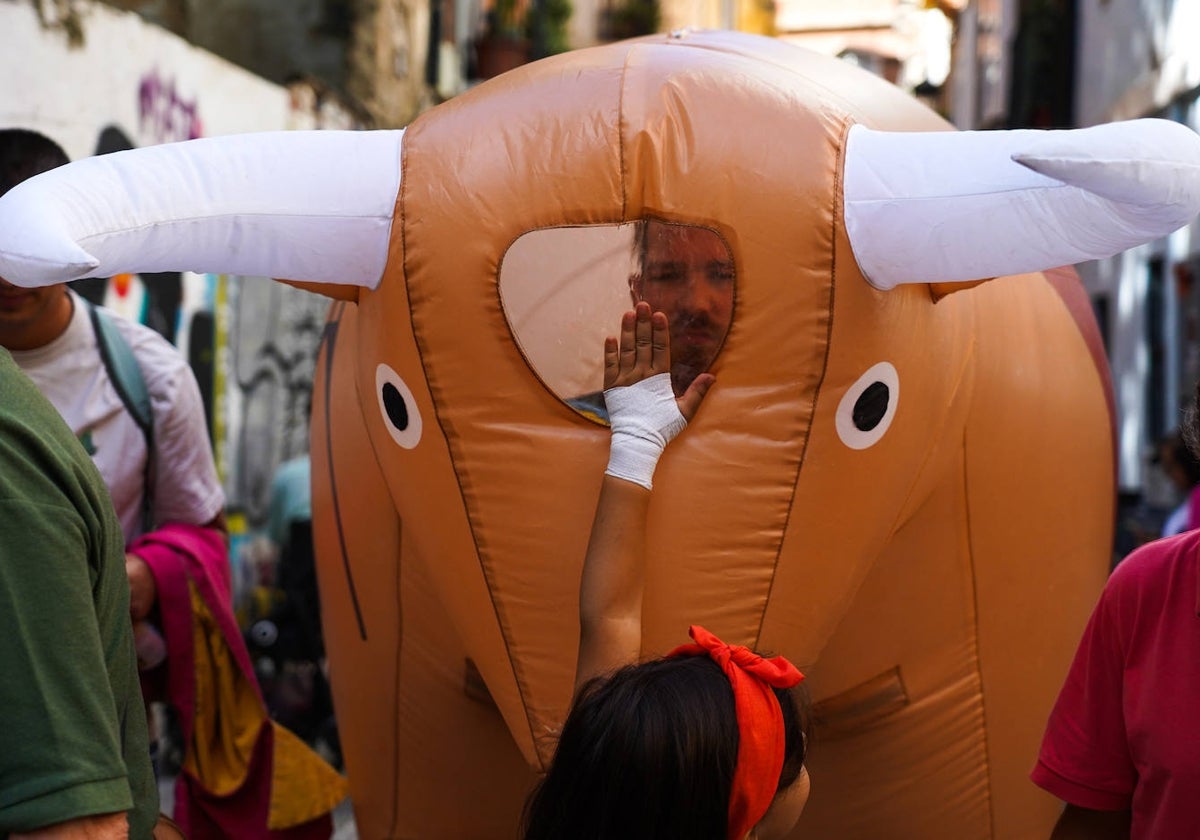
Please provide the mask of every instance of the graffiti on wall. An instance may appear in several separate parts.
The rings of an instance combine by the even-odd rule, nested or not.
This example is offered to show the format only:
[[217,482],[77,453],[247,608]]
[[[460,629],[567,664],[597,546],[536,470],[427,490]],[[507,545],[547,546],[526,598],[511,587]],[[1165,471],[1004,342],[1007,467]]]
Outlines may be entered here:
[[173,79],[163,77],[156,69],[142,76],[138,90],[138,110],[141,134],[156,143],[172,142],[199,138],[203,136],[202,126],[196,99],[187,100],[178,93]]
[[225,393],[231,393],[229,438],[232,481],[227,482],[231,502],[239,505],[251,525],[259,525],[265,520],[272,477],[280,463],[308,453],[310,412],[316,357],[329,305],[328,299],[262,278],[231,278],[229,301],[228,368],[232,380],[226,384]]

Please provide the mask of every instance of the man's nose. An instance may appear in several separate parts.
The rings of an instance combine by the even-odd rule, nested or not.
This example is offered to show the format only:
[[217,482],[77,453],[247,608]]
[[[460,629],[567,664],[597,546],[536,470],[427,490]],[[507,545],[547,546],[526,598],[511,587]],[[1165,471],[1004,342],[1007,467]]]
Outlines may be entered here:
[[689,276],[687,295],[689,308],[697,312],[710,313],[719,308],[724,290],[714,283],[705,271],[692,271]]

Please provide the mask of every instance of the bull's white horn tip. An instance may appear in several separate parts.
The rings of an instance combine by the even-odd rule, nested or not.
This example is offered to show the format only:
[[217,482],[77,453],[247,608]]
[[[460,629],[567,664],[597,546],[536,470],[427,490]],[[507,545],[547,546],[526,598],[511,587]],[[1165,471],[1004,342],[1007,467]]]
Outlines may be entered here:
[[1108,200],[1123,204],[1147,207],[1174,208],[1175,212],[1190,217],[1200,211],[1200,165],[1184,161],[1173,162],[1157,161],[1081,161],[1031,154],[1014,154],[1011,159],[1022,166],[1067,185],[1082,189]]
[[14,285],[29,288],[43,287],[71,281],[91,275],[99,266],[99,261],[93,258],[74,261],[49,261],[42,259],[20,257],[11,253],[0,256],[0,276]]
[[1194,212],[1200,209],[1200,135],[1185,125],[1162,119],[1144,119],[1100,125],[1082,129],[1034,134],[1027,146],[1011,155],[1011,159],[1021,166],[1065,184],[1080,188],[1112,201],[1143,206],[1171,206]]

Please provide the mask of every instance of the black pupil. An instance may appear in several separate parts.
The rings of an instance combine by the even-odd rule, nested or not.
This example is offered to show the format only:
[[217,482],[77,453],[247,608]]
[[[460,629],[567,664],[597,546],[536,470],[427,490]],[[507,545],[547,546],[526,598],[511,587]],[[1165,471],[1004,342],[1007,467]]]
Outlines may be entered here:
[[876,381],[866,388],[855,403],[852,416],[853,423],[860,431],[867,432],[876,427],[882,419],[887,410],[890,393],[886,384]]
[[393,384],[384,384],[382,391],[383,403],[389,419],[396,429],[400,431],[406,431],[409,422],[408,413],[404,398]]

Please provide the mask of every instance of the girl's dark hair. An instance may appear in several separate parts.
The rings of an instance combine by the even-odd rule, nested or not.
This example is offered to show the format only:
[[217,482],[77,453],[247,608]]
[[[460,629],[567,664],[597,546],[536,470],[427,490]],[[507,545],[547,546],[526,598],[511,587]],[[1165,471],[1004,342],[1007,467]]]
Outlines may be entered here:
[[[564,725],[549,771],[525,804],[524,840],[658,840],[670,838],[725,840],[732,782],[738,747],[738,731],[732,688],[719,666],[706,656],[686,656],[627,666],[606,677],[596,678],[583,685]],[[776,690],[782,708],[785,731],[785,758],[776,793],[790,787],[801,774],[805,753],[802,707],[791,691]]]

